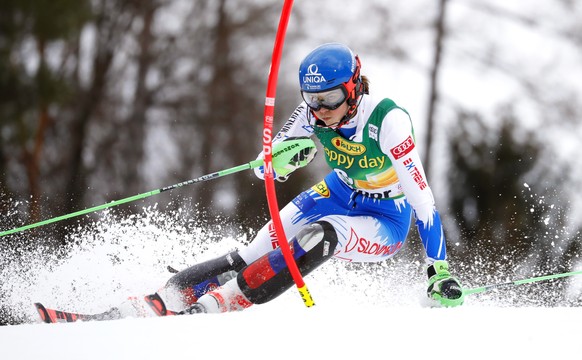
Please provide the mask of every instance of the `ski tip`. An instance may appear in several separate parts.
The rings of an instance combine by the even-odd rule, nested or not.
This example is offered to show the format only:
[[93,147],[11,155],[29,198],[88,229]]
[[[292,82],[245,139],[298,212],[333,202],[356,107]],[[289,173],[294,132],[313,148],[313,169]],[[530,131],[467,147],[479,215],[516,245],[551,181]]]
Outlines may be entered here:
[[155,293],[150,295],[146,295],[144,298],[145,301],[158,316],[163,316],[176,315],[176,312],[167,309],[164,302],[157,292]]
[[40,316],[41,320],[45,323],[52,323],[54,322],[50,316],[46,308],[40,303],[34,303],[35,307],[37,310]]

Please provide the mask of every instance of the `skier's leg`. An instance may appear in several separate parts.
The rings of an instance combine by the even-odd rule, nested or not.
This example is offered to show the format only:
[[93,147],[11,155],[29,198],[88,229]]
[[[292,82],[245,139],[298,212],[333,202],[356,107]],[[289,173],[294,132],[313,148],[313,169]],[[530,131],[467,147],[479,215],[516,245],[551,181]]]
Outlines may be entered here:
[[[235,277],[241,269],[270,251],[277,248],[276,237],[272,221],[268,221],[258,233],[251,243],[240,251],[235,251],[190,267],[176,274],[168,280],[166,286],[158,291],[171,308],[180,308],[190,306],[198,300],[202,295],[211,290],[226,283],[230,279]],[[302,212],[294,202],[290,202],[280,212],[286,233],[291,238],[306,224],[307,220],[298,221],[294,219]],[[317,218],[316,214],[311,217]]]
[[[178,292],[178,297],[182,297],[186,306],[191,305],[206,292],[222,285],[227,281],[236,276],[238,271],[270,251],[277,248],[276,236],[272,220],[263,226],[249,245],[239,251],[233,252],[217,258],[193,266],[178,273],[171,278],[163,290],[171,290],[169,295],[164,296],[166,301],[170,297],[175,298]],[[299,216],[307,217],[303,212],[307,206],[300,201],[308,202],[309,196],[307,190],[284,207],[280,213],[286,234],[291,238],[304,226],[308,223],[308,219],[297,220]],[[317,213],[318,208],[311,205],[309,215],[312,220],[322,216]],[[319,204],[325,204],[328,200],[322,200]],[[310,203],[316,204],[311,199]]]
[[[314,222],[327,215],[343,213],[348,213],[352,208],[346,208],[351,192],[340,191],[336,194],[327,183],[323,181],[298,195],[279,212],[285,232],[289,239],[301,237],[295,236],[307,225]],[[268,221],[260,230],[250,244],[237,253],[241,259],[241,268],[256,261],[272,251],[277,251],[278,244],[277,237],[272,221]],[[207,280],[204,276],[198,276],[200,267],[196,266],[170,279],[169,283],[187,291],[191,288],[196,290],[193,295],[188,296],[188,305],[193,302],[210,288],[201,283]],[[342,190],[343,186],[338,179],[334,180],[336,176],[327,177]],[[328,253],[333,254],[333,246]],[[289,286],[293,284],[290,279]],[[249,290],[252,294],[256,291]]]
[[[198,303],[203,305],[207,312],[221,312],[241,310],[255,304],[265,303],[275,298],[292,286],[294,282],[280,249],[278,248],[264,255],[240,271],[235,279],[231,280],[221,288],[209,292],[198,300]],[[305,276],[325,262],[334,254],[334,250],[338,242],[336,233],[332,225],[324,221],[319,221],[302,228],[290,242],[294,258],[301,273]]]

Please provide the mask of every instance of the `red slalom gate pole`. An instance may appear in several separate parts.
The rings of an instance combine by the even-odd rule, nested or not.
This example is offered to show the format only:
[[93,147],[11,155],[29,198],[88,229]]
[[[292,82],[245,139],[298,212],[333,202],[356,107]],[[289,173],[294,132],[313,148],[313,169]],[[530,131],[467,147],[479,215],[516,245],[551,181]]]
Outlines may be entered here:
[[314,305],[313,301],[295,261],[286,237],[279,213],[279,209],[277,201],[273,172],[272,155],[272,143],[275,101],[279,67],[285,36],[293,2],[292,0],[285,0],[281,14],[273,50],[265,101],[264,116],[263,139],[264,169],[264,177],[267,199],[270,213],[273,223],[278,243],[293,279],[306,306],[310,307]]

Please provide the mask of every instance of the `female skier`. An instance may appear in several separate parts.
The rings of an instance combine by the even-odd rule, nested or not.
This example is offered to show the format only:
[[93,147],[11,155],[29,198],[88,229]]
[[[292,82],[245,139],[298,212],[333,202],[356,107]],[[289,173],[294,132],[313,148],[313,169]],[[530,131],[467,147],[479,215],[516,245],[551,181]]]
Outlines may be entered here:
[[[464,296],[460,282],[449,274],[444,232],[415,142],[413,127],[408,113],[389,98],[376,98],[370,95],[368,79],[360,74],[360,60],[347,46],[337,43],[328,43],[318,47],[306,56],[299,67],[299,81],[303,100],[275,137],[274,143],[292,137],[317,137],[322,145],[327,163],[332,170],[323,180],[300,194],[282,209],[280,214],[296,262],[302,274],[306,275],[332,257],[355,262],[376,262],[383,261],[397,254],[406,240],[413,212],[426,254],[428,281],[427,296],[441,306],[456,306],[463,303]],[[181,313],[214,313],[239,310],[274,299],[293,285],[293,281],[277,243],[271,221],[260,230],[248,247],[193,266],[174,275],[163,290],[177,291],[185,305]],[[167,312],[159,295],[154,293],[149,300],[158,304],[160,316]],[[302,159],[307,164],[316,153],[311,152]],[[289,174],[274,174],[278,180],[286,180]],[[262,169],[255,169],[258,176],[263,178]]]

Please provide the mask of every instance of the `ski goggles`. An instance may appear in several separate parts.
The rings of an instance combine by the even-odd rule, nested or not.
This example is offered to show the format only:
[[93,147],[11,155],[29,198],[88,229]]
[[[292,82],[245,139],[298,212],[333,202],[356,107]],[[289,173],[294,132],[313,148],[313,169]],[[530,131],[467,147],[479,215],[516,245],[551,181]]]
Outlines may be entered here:
[[301,91],[302,98],[310,108],[315,111],[319,111],[322,107],[331,110],[335,110],[340,106],[346,101],[347,95],[346,91],[343,85],[330,90],[329,91],[313,93]]

